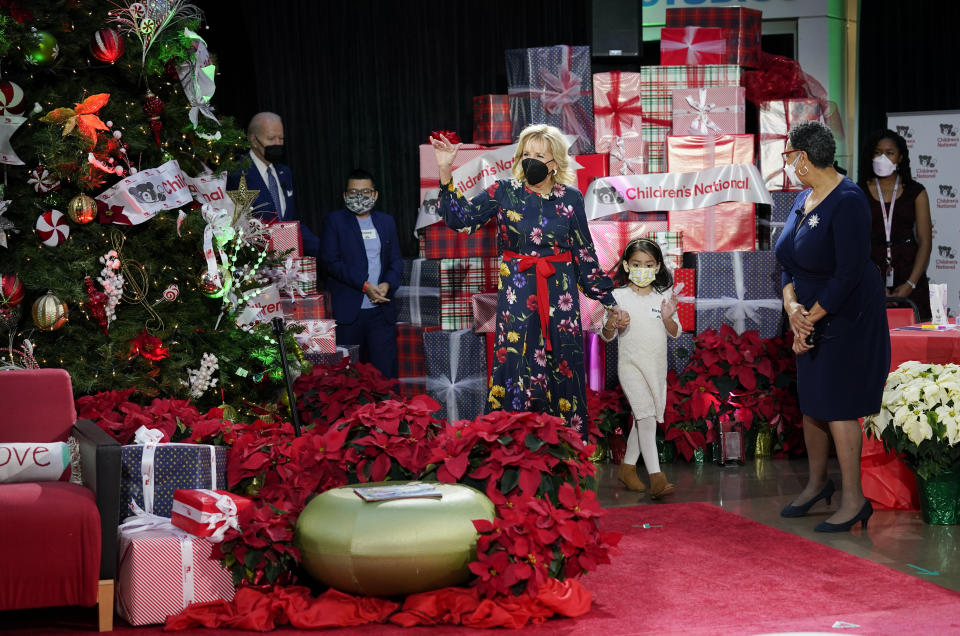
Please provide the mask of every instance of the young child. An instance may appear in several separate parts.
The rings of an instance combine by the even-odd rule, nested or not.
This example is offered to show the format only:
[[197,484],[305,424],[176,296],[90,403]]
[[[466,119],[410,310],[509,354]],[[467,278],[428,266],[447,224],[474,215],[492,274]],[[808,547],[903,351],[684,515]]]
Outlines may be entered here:
[[[629,490],[642,491],[646,488],[638,477],[636,465],[641,453],[650,479],[650,498],[657,499],[673,493],[675,489],[660,469],[656,444],[656,423],[663,419],[666,397],[667,355],[667,335],[677,338],[681,328],[676,314],[677,299],[672,290],[673,277],[665,265],[659,245],[653,240],[641,238],[627,243],[613,277],[616,288],[612,293],[619,306],[629,314],[628,326],[619,328],[618,373],[622,387],[631,407],[634,423],[628,438],[625,456],[619,470],[619,479]],[[608,342],[618,335],[617,323],[613,316],[608,316],[600,335]]]

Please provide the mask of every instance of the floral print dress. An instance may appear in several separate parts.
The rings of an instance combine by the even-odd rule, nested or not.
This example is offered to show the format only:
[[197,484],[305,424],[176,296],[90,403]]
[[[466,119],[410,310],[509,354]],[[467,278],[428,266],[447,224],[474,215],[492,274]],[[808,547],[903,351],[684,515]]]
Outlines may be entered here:
[[492,385],[488,397],[488,409],[545,412],[561,417],[586,437],[587,428],[585,364],[579,307],[578,286],[587,297],[597,300],[609,308],[615,305],[612,281],[599,267],[587,222],[581,193],[574,188],[557,184],[548,195],[540,195],[516,179],[497,182],[471,200],[467,200],[451,183],[442,185],[438,205],[440,215],[451,229],[472,232],[497,215],[499,248],[503,258],[500,265],[497,322],[495,338]]

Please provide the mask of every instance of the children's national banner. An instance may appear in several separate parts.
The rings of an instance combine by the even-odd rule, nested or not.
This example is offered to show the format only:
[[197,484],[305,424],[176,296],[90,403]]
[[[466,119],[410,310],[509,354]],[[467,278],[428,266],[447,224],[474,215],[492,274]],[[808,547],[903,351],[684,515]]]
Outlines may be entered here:
[[933,225],[932,249],[927,271],[930,283],[947,284],[949,316],[960,316],[960,273],[958,269],[958,255],[960,251],[960,161],[960,111],[929,111],[908,113],[888,113],[888,126],[906,139],[914,178],[923,185],[928,194]]
[[724,202],[747,202],[772,204],[772,199],[756,166],[744,164],[731,164],[697,172],[681,173],[661,173],[619,176],[598,178],[591,182],[584,196],[587,220],[594,220],[625,211],[647,212],[677,210],[691,210],[705,208]]

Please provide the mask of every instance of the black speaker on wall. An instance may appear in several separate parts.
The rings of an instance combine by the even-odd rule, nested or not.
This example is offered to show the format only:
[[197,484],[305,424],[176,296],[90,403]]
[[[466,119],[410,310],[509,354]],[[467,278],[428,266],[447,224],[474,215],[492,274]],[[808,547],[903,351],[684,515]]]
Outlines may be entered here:
[[643,40],[642,35],[642,0],[592,0],[592,57],[641,57]]

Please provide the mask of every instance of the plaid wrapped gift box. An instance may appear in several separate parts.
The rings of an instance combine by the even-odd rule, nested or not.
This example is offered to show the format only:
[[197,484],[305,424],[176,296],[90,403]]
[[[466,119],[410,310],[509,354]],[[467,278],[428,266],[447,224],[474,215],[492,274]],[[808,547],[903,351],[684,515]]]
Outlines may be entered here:
[[233,599],[235,592],[231,572],[223,567],[218,559],[210,559],[214,544],[206,539],[195,537],[173,526],[169,519],[147,515],[143,517],[130,517],[119,529],[119,559],[116,582],[116,606],[118,614],[133,626],[163,624],[168,616],[177,615],[190,604]]
[[146,512],[165,517],[171,516],[174,492],[179,489],[209,488],[214,490],[226,488],[227,448],[222,446],[180,443],[167,443],[154,446],[139,444],[121,446],[121,500],[125,504],[121,506],[120,519],[132,514],[127,505],[131,500]]
[[602,177],[609,176],[608,169],[608,158],[606,154],[591,154],[587,155],[578,155],[573,158],[583,167],[576,171],[577,181],[577,188],[581,193],[585,193],[587,188],[591,182],[597,178]]
[[490,258],[499,258],[496,218],[492,218],[487,224],[470,234],[453,230],[442,223],[433,224],[420,230],[420,257],[430,259],[483,257]]
[[326,353],[331,354],[336,352],[337,345],[336,340],[336,321],[332,319],[303,319],[295,322],[304,327],[303,331],[294,334],[295,340],[304,353]]
[[667,342],[667,366],[668,370],[673,370],[678,374],[682,373],[690,359],[695,347],[695,333],[681,332],[677,338],[668,337]]
[[393,300],[398,310],[398,322],[406,322],[416,325],[440,325],[441,310],[440,301],[440,260],[418,259],[404,259],[401,283]]
[[425,383],[426,371],[425,364],[424,333],[439,330],[440,326],[419,326],[408,323],[398,322],[397,327],[398,361],[399,359],[398,378],[424,378]]
[[640,137],[642,114],[640,99],[641,75],[634,72],[613,71],[593,74],[595,138],[595,153],[609,153],[615,145],[617,138],[628,140]]
[[729,324],[739,333],[749,330],[758,330],[762,338],[778,337],[783,331],[783,317],[780,280],[780,268],[772,251],[734,251],[730,252],[704,252],[685,255],[686,264],[693,266],[696,271],[696,333],[711,329],[719,330],[722,324]]
[[745,132],[745,89],[741,87],[710,87],[706,88],[675,90],[672,95],[673,105],[673,135],[698,135],[741,134]]
[[682,257],[684,248],[682,231],[653,231],[646,234],[646,238],[652,239],[660,246],[665,264],[673,271],[682,267]]
[[678,299],[677,312],[682,331],[695,331],[696,322],[695,303],[695,270],[681,267],[673,271],[674,281],[674,292]]
[[495,333],[497,315],[498,293],[494,292],[488,293],[478,293],[471,298],[474,319],[473,328],[476,333]]
[[337,346],[333,353],[303,352],[304,359],[314,366],[334,366],[340,363],[344,359],[349,357],[351,364],[355,364],[360,361],[359,356],[359,345],[346,345],[344,346]]
[[732,202],[725,202],[706,208],[691,210],[673,210],[668,212],[669,230],[683,232],[684,245],[684,252],[722,252],[739,250],[748,251],[756,249],[756,231],[755,208],[754,203]]
[[727,36],[723,29],[712,27],[687,26],[682,28],[670,27],[661,28],[660,49],[660,65],[690,65],[723,64],[727,63],[726,54]]
[[473,143],[478,144],[486,144],[497,145],[510,144],[513,139],[511,131],[509,100],[508,95],[482,95],[473,97]]
[[748,67],[758,67],[761,42],[761,33],[762,11],[740,7],[732,8],[715,8],[667,8],[666,13],[666,27],[671,28],[694,26],[720,28],[724,30],[727,39],[725,63]]
[[317,293],[317,262],[315,257],[299,257],[294,260],[302,279],[297,281],[298,286],[302,294],[309,295]]
[[289,255],[296,258],[303,254],[303,246],[299,221],[275,221],[267,224],[267,228],[269,236],[268,245],[268,249],[275,251],[282,254],[288,250],[293,250]]
[[552,125],[577,138],[570,148],[570,154],[586,154],[594,152],[593,96],[590,47],[558,45],[538,48],[510,49],[505,51],[512,137],[517,138],[524,127],[533,123]]
[[758,238],[760,249],[769,250],[774,248],[786,221],[792,211],[798,193],[794,191],[772,191],[773,206],[758,206],[758,216],[757,220],[758,230]]
[[642,128],[642,138],[649,142],[648,167],[649,173],[660,173],[665,171],[665,153],[664,149],[666,138],[673,129],[673,91],[681,89],[694,89],[714,87],[736,87],[740,85],[741,77],[741,68],[735,65],[702,65],[700,66],[650,66],[641,68],[641,103],[644,113]]
[[292,301],[288,298],[282,298],[281,303],[284,315],[289,320],[295,322],[302,320],[332,318],[332,308],[329,291],[322,292],[298,297]]
[[443,405],[437,416],[450,422],[467,419],[471,420],[484,413],[488,393],[486,349],[486,334],[476,334],[470,328],[454,331],[431,331],[423,334],[426,355],[427,393]]
[[647,170],[649,147],[648,142],[638,138],[628,139],[617,138],[609,155],[609,172],[614,175],[646,174]]
[[695,136],[668,136],[666,140],[667,170],[675,173],[695,172],[709,169],[720,165],[754,164],[754,134],[739,134],[737,135]]
[[460,258],[456,259],[441,259],[440,264],[440,289],[441,327],[446,330],[473,329],[473,311],[472,296],[478,293],[489,292],[498,289],[499,271],[499,260],[488,258]]
[[761,102],[759,109],[760,153],[760,172],[769,191],[796,191],[805,188],[798,180],[790,179],[783,170],[784,162],[782,154],[786,149],[788,141],[787,133],[797,124],[804,121],[823,121],[821,104],[816,98],[796,98]]
[[237,517],[239,513],[253,504],[252,499],[223,490],[194,489],[175,490],[171,520],[171,524],[197,537],[212,537],[212,541],[219,542],[228,527],[238,528]]

